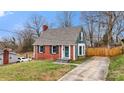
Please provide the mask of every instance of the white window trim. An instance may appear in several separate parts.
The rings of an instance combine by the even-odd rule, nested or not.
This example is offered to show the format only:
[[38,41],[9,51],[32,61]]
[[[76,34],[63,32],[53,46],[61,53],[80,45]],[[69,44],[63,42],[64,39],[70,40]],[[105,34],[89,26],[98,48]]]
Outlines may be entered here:
[[[78,56],[85,56],[85,44],[78,44]],[[82,55],[80,55],[79,47],[81,46],[83,51],[82,50]],[[84,45],[84,50],[83,48]]]
[[40,51],[40,47],[42,46],[39,46],[39,53],[44,53]]
[[53,54],[56,54],[56,52],[54,53],[53,51],[53,47],[56,46],[54,47],[58,47],[55,45],[53,46],[52,45],[51,53]]

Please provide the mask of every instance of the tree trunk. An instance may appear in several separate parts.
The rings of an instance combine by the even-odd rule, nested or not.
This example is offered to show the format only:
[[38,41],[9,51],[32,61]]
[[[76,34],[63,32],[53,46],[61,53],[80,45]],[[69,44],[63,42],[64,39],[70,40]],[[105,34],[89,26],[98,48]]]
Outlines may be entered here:
[[112,17],[112,13],[111,11],[109,17],[108,30],[108,48],[110,48],[110,46],[112,39],[112,24],[113,26]]

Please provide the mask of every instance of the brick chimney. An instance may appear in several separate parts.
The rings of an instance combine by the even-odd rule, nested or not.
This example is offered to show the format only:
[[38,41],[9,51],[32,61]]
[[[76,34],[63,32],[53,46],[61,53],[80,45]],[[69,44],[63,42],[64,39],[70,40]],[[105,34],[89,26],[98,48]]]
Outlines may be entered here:
[[42,31],[46,31],[48,28],[48,26],[47,25],[43,25],[42,29],[44,30]]
[[9,49],[7,47],[5,50],[4,48],[3,59],[3,64],[8,64],[9,62]]

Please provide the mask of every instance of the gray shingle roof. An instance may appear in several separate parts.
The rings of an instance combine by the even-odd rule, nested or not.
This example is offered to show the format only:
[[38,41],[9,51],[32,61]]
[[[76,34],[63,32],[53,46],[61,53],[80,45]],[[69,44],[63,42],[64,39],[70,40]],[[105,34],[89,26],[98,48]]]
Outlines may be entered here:
[[54,29],[50,29],[41,33],[41,36],[37,39],[33,45],[72,45],[76,44],[76,42],[80,32],[81,32],[81,27],[75,27],[71,28],[62,28]]

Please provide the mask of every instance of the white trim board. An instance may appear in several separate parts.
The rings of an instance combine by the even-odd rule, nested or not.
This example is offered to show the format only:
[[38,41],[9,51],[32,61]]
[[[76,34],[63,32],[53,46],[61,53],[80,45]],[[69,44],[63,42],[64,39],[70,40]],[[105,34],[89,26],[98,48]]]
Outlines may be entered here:
[[71,51],[70,46],[71,45],[62,45],[62,49],[61,47],[62,51],[61,50],[62,54],[62,57],[61,55],[62,60],[63,58],[67,58],[65,56],[65,51],[64,47],[67,46],[69,47],[69,58],[68,56],[69,60],[71,57],[70,53],[71,53],[70,49]]
[[73,45],[73,60],[75,60],[75,45]]
[[[85,44],[83,43],[79,43],[78,46],[78,56],[84,56],[85,54]],[[81,46],[83,51],[82,50],[82,55],[80,55],[79,51],[79,47]],[[84,47],[84,48],[83,49],[83,47]]]

